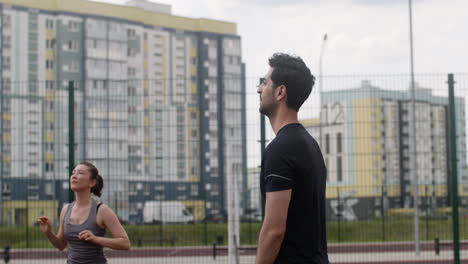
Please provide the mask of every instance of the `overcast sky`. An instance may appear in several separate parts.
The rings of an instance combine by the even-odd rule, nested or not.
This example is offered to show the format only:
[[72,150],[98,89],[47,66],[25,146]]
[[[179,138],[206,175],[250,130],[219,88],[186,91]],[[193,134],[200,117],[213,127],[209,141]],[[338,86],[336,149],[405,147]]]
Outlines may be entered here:
[[[224,0],[199,0],[195,1],[179,0],[159,0],[158,2],[172,5],[172,14],[197,18],[208,18],[234,22],[238,27],[238,33],[242,38],[243,59],[247,66],[247,76],[254,77],[263,75],[267,68],[267,58],[276,51],[284,51],[300,55],[316,74],[323,35],[328,33],[328,39],[324,54],[323,67],[324,75],[356,74],[409,73],[409,51],[408,0]],[[413,0],[415,72],[423,73],[468,72],[468,0]],[[117,4],[124,4],[126,0],[99,0]]]
[[[331,75],[410,74],[408,0],[199,0],[195,1],[179,0],[161,0],[156,2],[172,5],[172,14],[196,18],[209,18],[237,23],[238,33],[242,39],[243,60],[247,68],[248,107],[247,111],[249,166],[258,165],[259,150],[258,141],[259,136],[258,97],[255,93],[255,85],[268,69],[267,59],[273,53],[279,51],[293,53],[302,57],[314,75],[318,75],[318,64],[323,36],[327,32],[328,39],[324,49],[323,76]],[[468,0],[413,0],[414,64],[416,73],[429,73],[468,72]],[[300,117],[315,117],[318,112],[318,100],[317,89],[315,88],[306,104],[307,110],[301,110]],[[399,89],[406,89],[410,79],[400,78],[395,86],[395,80],[384,80]],[[340,81],[347,87],[355,86],[363,77],[359,76]],[[431,78],[429,83],[445,87],[445,74],[440,77]],[[127,0],[98,0],[123,5]],[[335,79],[328,82],[324,81],[324,91]],[[267,130],[267,139],[274,136],[271,130]],[[468,74],[463,83],[468,86]],[[424,85],[425,80],[416,79]]]

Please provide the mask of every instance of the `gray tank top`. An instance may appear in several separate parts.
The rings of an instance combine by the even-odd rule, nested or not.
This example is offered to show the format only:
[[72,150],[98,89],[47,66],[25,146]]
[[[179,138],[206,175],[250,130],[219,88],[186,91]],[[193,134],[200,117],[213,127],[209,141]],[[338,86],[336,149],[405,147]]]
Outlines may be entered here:
[[83,223],[78,225],[70,224],[70,217],[72,209],[76,202],[69,204],[64,220],[64,235],[68,245],[67,263],[74,264],[107,263],[107,261],[103,251],[103,247],[97,244],[79,239],[78,235],[81,231],[88,230],[92,232],[96,236],[104,237],[105,229],[99,227],[96,220],[97,210],[97,202],[92,198],[92,205],[87,219]]

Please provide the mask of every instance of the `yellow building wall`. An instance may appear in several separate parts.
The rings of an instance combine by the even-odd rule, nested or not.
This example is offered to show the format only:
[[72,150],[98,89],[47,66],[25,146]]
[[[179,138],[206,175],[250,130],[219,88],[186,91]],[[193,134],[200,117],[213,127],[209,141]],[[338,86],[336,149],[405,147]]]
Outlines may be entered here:
[[12,225],[18,224],[23,225],[33,225],[40,216],[47,216],[52,223],[58,221],[58,201],[54,200],[40,201],[26,201],[23,200],[19,201],[3,201],[3,223],[9,223]]
[[382,190],[378,187],[382,184],[384,175],[382,170],[383,166],[383,158],[384,150],[382,146],[383,140],[382,132],[381,112],[380,107],[382,103],[380,99],[367,98],[363,99],[354,100],[352,104],[353,114],[353,141],[354,153],[350,154],[354,156],[354,182],[355,188],[353,188],[357,197],[366,197],[378,195]]
[[162,45],[162,49],[163,53],[162,58],[163,63],[162,64],[162,76],[163,80],[162,85],[162,91],[163,103],[166,104],[169,100],[168,101],[169,90],[169,86],[172,76],[169,76],[169,60],[170,62],[169,53],[170,55],[169,39],[167,35],[164,35],[162,39],[163,44]]
[[399,184],[390,184],[392,185],[387,185],[386,189],[387,191],[387,196],[390,197],[397,197],[401,195],[401,188]]
[[[186,135],[188,139],[190,139],[186,145],[187,160],[187,164],[188,180],[191,182],[199,182],[200,180],[200,171],[195,171],[192,175],[192,164],[200,162],[199,158],[195,159],[192,155],[192,146],[195,144],[199,144],[198,141],[194,141],[192,138],[192,131],[191,116],[194,112],[197,117],[197,129],[199,126],[198,127],[199,119],[199,113],[196,107],[190,107],[187,109],[186,116]],[[196,133],[199,133],[198,129]],[[197,167],[199,169],[200,169],[198,165]]]
[[458,192],[459,196],[464,196],[464,197],[468,196],[468,185],[464,184],[459,184]]
[[64,11],[74,13],[79,13],[111,17],[136,21],[149,25],[153,25],[184,30],[199,31],[203,31],[215,33],[230,34],[237,34],[237,28],[236,24],[228,22],[206,19],[196,19],[160,13],[149,12],[142,9],[128,6],[118,5],[82,0],[0,0],[1,3],[53,11]]

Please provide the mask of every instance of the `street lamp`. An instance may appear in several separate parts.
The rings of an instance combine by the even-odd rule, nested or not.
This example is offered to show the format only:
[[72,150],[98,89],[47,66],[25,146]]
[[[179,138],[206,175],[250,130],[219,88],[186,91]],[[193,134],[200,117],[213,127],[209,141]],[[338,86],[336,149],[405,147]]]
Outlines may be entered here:
[[319,102],[319,144],[321,148],[322,146],[322,122],[321,118],[322,114],[322,108],[323,100],[322,96],[323,88],[323,67],[322,69],[323,57],[327,39],[327,34],[325,33],[323,37],[322,42],[321,50],[319,60]]
[[411,129],[412,137],[410,138],[410,142],[412,158],[412,168],[411,172],[413,181],[414,189],[413,195],[414,219],[414,227],[415,249],[415,253],[418,257],[420,254],[420,249],[419,226],[419,187],[417,171],[417,157],[416,134],[416,120],[415,89],[414,67],[413,50],[413,36],[412,13],[412,0],[408,0],[409,8],[409,29],[410,37],[409,35],[410,43],[410,64],[411,78],[410,85],[411,95],[412,123]]

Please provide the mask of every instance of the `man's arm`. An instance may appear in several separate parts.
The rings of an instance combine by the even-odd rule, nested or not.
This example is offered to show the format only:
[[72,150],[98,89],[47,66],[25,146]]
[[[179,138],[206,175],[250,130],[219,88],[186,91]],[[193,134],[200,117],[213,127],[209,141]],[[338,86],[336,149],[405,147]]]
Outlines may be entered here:
[[291,197],[291,189],[286,190],[266,193],[265,210],[265,216],[260,233],[257,251],[256,264],[272,264],[277,257],[285,234],[288,210]]

